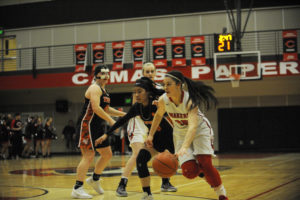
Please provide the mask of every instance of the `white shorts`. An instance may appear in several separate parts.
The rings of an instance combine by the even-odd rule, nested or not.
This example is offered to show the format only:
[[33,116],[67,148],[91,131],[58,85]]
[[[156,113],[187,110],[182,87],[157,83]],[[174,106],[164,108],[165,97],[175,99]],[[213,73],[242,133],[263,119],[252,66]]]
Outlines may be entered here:
[[[195,160],[195,155],[201,154],[206,155],[214,155],[213,142],[213,135],[205,134],[204,133],[203,135],[203,131],[207,131],[212,134],[212,130],[202,130],[202,134],[198,134],[196,133],[195,137],[187,151],[187,154],[182,155],[184,156],[179,156],[179,161],[180,165],[189,160]],[[174,140],[175,152],[178,152],[182,145],[184,141],[185,136],[180,135],[176,134],[176,130],[175,129],[173,133],[174,137]]]
[[148,129],[141,118],[140,117],[136,117],[129,120],[127,128],[128,138],[130,142],[130,144],[137,142],[144,143],[145,140],[147,136],[148,130]]

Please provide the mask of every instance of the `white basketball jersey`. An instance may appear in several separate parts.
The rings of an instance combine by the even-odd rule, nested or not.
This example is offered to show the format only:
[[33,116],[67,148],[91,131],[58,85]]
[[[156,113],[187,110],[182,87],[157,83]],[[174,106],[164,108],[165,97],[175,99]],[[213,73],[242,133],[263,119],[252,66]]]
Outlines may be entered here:
[[[167,97],[166,93],[163,94],[163,98],[165,106],[165,109],[172,121],[174,126],[174,133],[177,133],[181,135],[181,136],[185,135],[188,129],[188,112],[187,105],[189,97],[189,93],[185,91],[183,91],[182,96],[181,103],[177,106],[174,104],[171,98]],[[213,134],[211,127],[211,126],[208,120],[200,110],[198,107],[198,113],[199,119],[197,131],[196,135],[197,134],[204,135],[208,135],[212,136]]]

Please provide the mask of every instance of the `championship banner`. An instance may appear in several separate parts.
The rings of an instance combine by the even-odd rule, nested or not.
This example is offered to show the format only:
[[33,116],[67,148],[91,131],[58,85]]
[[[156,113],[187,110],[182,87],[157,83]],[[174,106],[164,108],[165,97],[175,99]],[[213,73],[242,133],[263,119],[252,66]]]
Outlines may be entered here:
[[103,64],[104,63],[104,59],[105,43],[94,43],[93,45],[92,43],[93,55],[93,70],[91,71],[94,71],[95,67],[100,64]]
[[297,47],[297,31],[295,30],[287,30],[289,31],[284,31],[282,32],[283,42],[283,60],[286,61],[294,61],[298,60]]
[[197,66],[204,65],[206,64],[205,51],[205,36],[194,36],[196,37],[191,37],[191,66]]
[[144,40],[141,40],[137,41],[133,41],[131,42],[132,44],[133,58],[134,64],[133,62],[134,69],[138,69],[142,68],[143,63],[144,51],[145,42]]
[[121,42],[112,42],[113,56],[113,65],[112,70],[122,70],[123,68],[124,51],[125,42],[123,41]]
[[167,65],[166,48],[166,39],[164,38],[160,38],[158,39],[154,39],[152,40],[153,50],[153,62],[156,67],[166,67]]
[[76,72],[80,72],[85,71],[86,64],[87,60],[87,44],[78,44],[80,45],[75,45],[76,62],[75,71]]
[[185,37],[174,37],[171,39],[172,49],[172,66],[175,67],[181,67],[186,66],[185,49]]

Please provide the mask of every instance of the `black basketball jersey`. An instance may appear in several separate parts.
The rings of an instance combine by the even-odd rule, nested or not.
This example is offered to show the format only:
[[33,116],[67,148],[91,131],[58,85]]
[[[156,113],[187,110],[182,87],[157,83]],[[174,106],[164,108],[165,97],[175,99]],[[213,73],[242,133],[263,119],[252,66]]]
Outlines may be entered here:
[[[154,115],[157,109],[156,105],[152,105],[152,101],[148,106],[144,107],[143,105],[139,103],[135,103],[130,109],[126,115],[121,118],[108,130],[107,134],[109,134],[126,123],[130,119],[136,116],[140,116],[144,123],[148,128],[150,130]],[[173,132],[173,128],[165,117],[164,116],[154,136],[153,141],[153,145],[154,147],[157,151],[162,152],[166,149],[167,149],[172,153],[174,153],[173,137],[172,132]]]
[[[94,120],[94,121],[102,124],[105,120],[104,120],[93,112],[91,102],[90,104],[90,99],[89,99],[85,97],[85,102],[83,106],[82,111],[79,117],[77,124],[82,124],[80,123],[84,120],[90,122],[88,121]],[[102,95],[100,97],[100,107],[104,110],[105,110],[109,107],[110,103],[110,98],[109,94],[100,87],[101,91],[102,91]]]
[[[95,146],[94,145],[94,141],[99,137],[103,135],[106,131],[106,125],[105,120],[100,117],[96,114],[94,113],[90,100],[91,99],[85,98],[85,102],[83,107],[82,112],[77,123],[79,128],[78,129],[80,133],[80,141],[79,145],[84,146],[89,149],[91,148],[92,149],[104,146],[108,146],[108,142],[107,141],[101,145]],[[102,92],[102,94],[100,97],[100,107],[104,110],[108,109],[108,108],[110,104],[110,97],[108,93],[101,88]]]

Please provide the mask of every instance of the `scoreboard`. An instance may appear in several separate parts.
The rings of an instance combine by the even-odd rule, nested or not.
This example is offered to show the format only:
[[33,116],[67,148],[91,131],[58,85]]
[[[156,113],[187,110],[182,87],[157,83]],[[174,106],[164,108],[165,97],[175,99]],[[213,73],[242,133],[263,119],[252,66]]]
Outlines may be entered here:
[[215,52],[229,52],[234,51],[234,38],[232,34],[215,34],[214,38],[215,44]]

